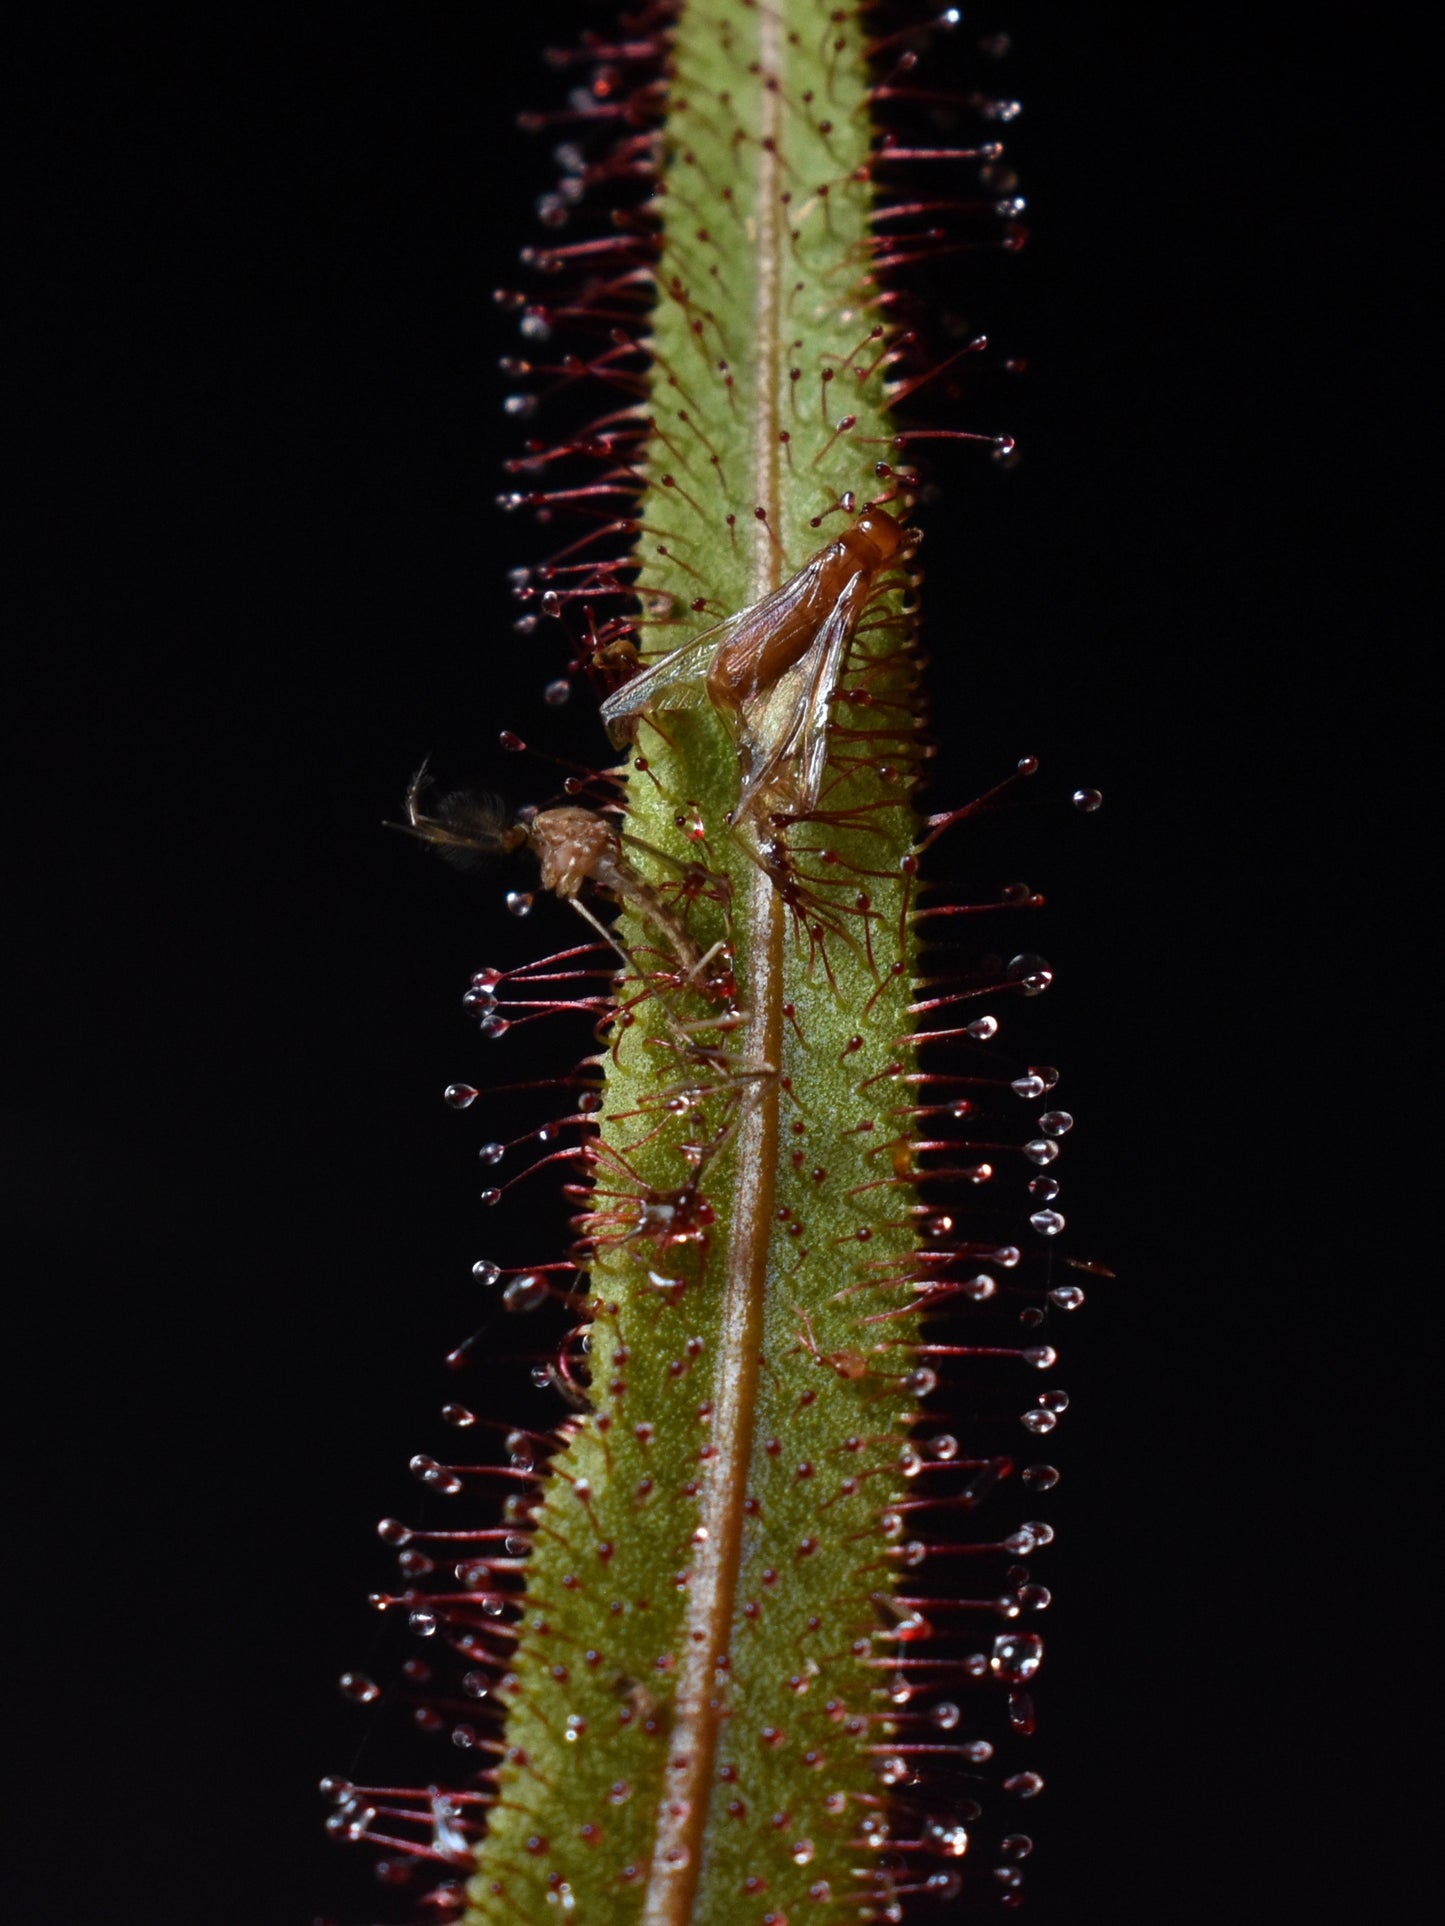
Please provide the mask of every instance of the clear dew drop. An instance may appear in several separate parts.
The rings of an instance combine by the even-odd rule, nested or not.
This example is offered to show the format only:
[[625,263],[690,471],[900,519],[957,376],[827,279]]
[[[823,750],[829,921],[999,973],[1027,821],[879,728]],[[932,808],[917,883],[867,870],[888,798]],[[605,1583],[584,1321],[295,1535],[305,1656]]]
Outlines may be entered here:
[[995,1279],[983,1272],[962,1283],[960,1294],[972,1302],[985,1302],[996,1294],[997,1284]]
[[1056,1138],[1066,1135],[1074,1126],[1074,1118],[1069,1112],[1061,1110],[1052,1110],[1041,1113],[1038,1120],[1039,1127],[1046,1136]]
[[1040,1774],[1030,1771],[1026,1771],[1011,1776],[1002,1782],[1003,1790],[1021,1798],[1031,1798],[1036,1796],[1044,1789],[1044,1780]]
[[1057,1361],[1058,1354],[1054,1347],[1047,1345],[1028,1347],[1022,1353],[1023,1361],[1028,1365],[1039,1370],[1051,1369]]
[[931,1723],[938,1729],[944,1731],[952,1731],[958,1724],[961,1716],[960,1709],[956,1703],[951,1701],[940,1701],[931,1708],[928,1715]]
[[1026,1100],[1036,1099],[1044,1094],[1047,1087],[1037,1075],[1031,1072],[1029,1074],[1013,1079],[1010,1085],[1015,1094]]
[[929,1824],[927,1834],[930,1843],[939,1854],[950,1857],[962,1857],[968,1851],[969,1837],[966,1828],[961,1825],[935,1821]]
[[1043,1203],[1055,1202],[1060,1193],[1060,1186],[1057,1180],[1043,1177],[1032,1179],[1028,1184],[1029,1195]]
[[1036,1633],[1009,1632],[995,1639],[990,1658],[990,1670],[996,1676],[1011,1684],[1025,1684],[1037,1674],[1043,1659],[1044,1645],[1042,1638]]
[[478,1029],[481,1034],[489,1038],[498,1038],[506,1034],[510,1027],[509,1022],[494,1011],[490,1011],[486,1014],[482,1015],[478,1023]]
[[478,1154],[479,1160],[486,1165],[495,1165],[501,1162],[505,1154],[506,1146],[500,1142],[495,1141],[485,1143],[479,1147]]
[[530,892],[510,891],[505,896],[505,904],[508,911],[513,915],[520,918],[529,915],[533,907],[534,898]]
[[325,1821],[325,1829],[334,1836],[351,1843],[361,1840],[377,1816],[376,1809],[367,1805],[358,1796],[351,1796]]
[[1093,788],[1080,788],[1074,792],[1071,799],[1074,807],[1084,813],[1093,813],[1100,808],[1104,800],[1101,792]]
[[453,1109],[464,1110],[471,1106],[479,1094],[476,1088],[464,1083],[452,1083],[444,1090],[444,1101]]
[[1070,1401],[1069,1393],[1061,1389],[1052,1389],[1039,1394],[1038,1405],[1060,1415],[1068,1408]]
[[1025,1468],[1021,1475],[1025,1485],[1034,1491],[1047,1491],[1056,1487],[1060,1481],[1060,1473],[1056,1467],[1048,1464],[1040,1464]]
[[1056,1535],[1053,1527],[1044,1521],[1029,1521],[1021,1528],[1030,1534],[1038,1546],[1044,1546],[1053,1543]]
[[493,1286],[498,1282],[502,1274],[501,1267],[488,1260],[479,1260],[472,1265],[472,1275],[485,1286]]
[[545,1280],[541,1275],[534,1273],[525,1273],[509,1281],[502,1294],[503,1308],[509,1312],[521,1314],[537,1310],[546,1300],[548,1292]]
[[1028,1142],[1023,1146],[1024,1154],[1033,1164],[1040,1166],[1047,1166],[1055,1161],[1060,1153],[1058,1143],[1046,1138],[1039,1138]]
[[568,704],[572,694],[572,683],[566,678],[558,678],[548,683],[543,690],[543,701],[554,708]]
[[1016,982],[1026,996],[1036,996],[1048,989],[1053,981],[1053,970],[1043,957],[1033,953],[1021,953],[1010,960],[1007,966],[1007,975],[1010,980]]
[[435,1613],[427,1609],[418,1608],[408,1613],[408,1626],[415,1635],[426,1638],[433,1637],[438,1629],[438,1617]]
[[1054,1429],[1057,1423],[1056,1414],[1043,1409],[1033,1409],[1022,1414],[1020,1421],[1025,1428],[1034,1435],[1046,1435]]
[[929,1440],[926,1448],[931,1458],[938,1462],[949,1462],[957,1456],[959,1446],[957,1438],[952,1434],[944,1433]]
[[409,1467],[415,1477],[428,1488],[448,1496],[457,1495],[462,1489],[462,1479],[448,1467],[442,1465],[426,1454],[416,1454],[410,1461]]
[[1075,1285],[1056,1287],[1048,1293],[1049,1302],[1064,1311],[1073,1311],[1081,1307],[1086,1302],[1086,1294],[1082,1287]]
[[1065,1229],[1066,1219],[1062,1213],[1052,1209],[1042,1209],[1031,1214],[1029,1221],[1033,1229],[1042,1236],[1053,1237]]
[[997,1019],[988,1014],[970,1022],[966,1027],[966,1033],[975,1040],[989,1040],[998,1033],[999,1025]]
[[468,1408],[458,1403],[446,1403],[441,1409],[441,1420],[458,1429],[469,1429],[477,1423],[476,1415]]

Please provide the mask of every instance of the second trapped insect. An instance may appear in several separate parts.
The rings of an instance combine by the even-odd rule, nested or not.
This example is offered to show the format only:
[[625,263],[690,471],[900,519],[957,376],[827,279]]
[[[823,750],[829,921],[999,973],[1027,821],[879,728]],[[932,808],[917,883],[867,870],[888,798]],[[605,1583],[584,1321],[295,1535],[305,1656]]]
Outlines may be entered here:
[[435,815],[425,815],[420,804],[431,782],[424,765],[414,778],[407,794],[404,830],[460,864],[485,863],[528,846],[539,862],[542,885],[570,904],[616,948],[618,939],[578,899],[585,882],[628,904],[641,919],[663,937],[681,968],[691,975],[702,962],[697,946],[673,910],[629,862],[623,848],[624,838],[612,822],[597,812],[569,805],[539,811],[527,821],[511,816],[499,798],[465,791],[447,794],[437,802]]
[[832,540],[777,589],[667,655],[606,698],[600,711],[610,730],[632,717],[713,705],[739,750],[741,787],[730,821],[780,807],[805,813],[818,807],[827,757],[829,712],[860,617],[887,575],[912,554],[922,536],[880,509],[867,506],[851,527]]

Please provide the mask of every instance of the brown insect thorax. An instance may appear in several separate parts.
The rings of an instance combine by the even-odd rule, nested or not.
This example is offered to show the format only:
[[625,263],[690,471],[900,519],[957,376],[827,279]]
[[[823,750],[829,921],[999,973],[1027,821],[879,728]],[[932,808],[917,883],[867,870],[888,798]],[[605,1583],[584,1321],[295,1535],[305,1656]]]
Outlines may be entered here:
[[860,591],[860,607],[878,574],[909,546],[904,529],[884,511],[865,511],[855,522],[799,571],[810,578],[807,594],[786,619],[762,631],[746,626],[732,641],[720,648],[705,683],[710,701],[721,713],[735,717],[798,663],[815,643],[821,623],[853,586]]
[[585,880],[593,879],[606,886],[615,886],[615,874],[621,862],[621,847],[618,832],[605,818],[586,809],[564,806],[541,812],[531,823],[528,834],[531,847],[540,861],[542,885],[564,899],[576,898]]

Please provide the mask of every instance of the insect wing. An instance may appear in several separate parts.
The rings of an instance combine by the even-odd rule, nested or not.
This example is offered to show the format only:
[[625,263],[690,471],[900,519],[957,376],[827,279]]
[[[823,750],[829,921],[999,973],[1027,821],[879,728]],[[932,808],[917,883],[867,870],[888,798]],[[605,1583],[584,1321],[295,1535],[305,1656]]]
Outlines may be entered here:
[[731,724],[751,710],[809,654],[837,593],[830,580],[834,544],[829,546],[778,588],[732,620],[730,633],[720,639],[708,677],[709,696]]
[[748,764],[734,816],[737,820],[763,791],[778,784],[790,764],[796,772],[790,784],[798,808],[811,809],[818,803],[827,757],[831,701],[846,662],[849,645],[868,595],[869,575],[860,570],[853,572],[819,626],[806,654],[744,710],[740,739],[748,753]]
[[698,706],[705,699],[707,679],[714,665],[728,652],[742,651],[744,661],[759,654],[776,631],[793,620],[816,588],[817,567],[814,561],[766,596],[685,643],[611,693],[601,705],[602,720],[609,726],[632,716],[652,711],[685,709]]
[[801,775],[797,785],[801,807],[815,808],[820,798],[828,751],[832,701],[846,667],[848,652],[860,617],[867,602],[871,586],[871,576],[860,570],[848,582],[824,625],[818,641],[819,654],[797,750]]
[[600,714],[605,725],[612,726],[632,716],[660,709],[684,709],[697,706],[704,698],[707,672],[713,660],[720,631],[740,619],[736,617],[680,646],[611,693],[601,704]]

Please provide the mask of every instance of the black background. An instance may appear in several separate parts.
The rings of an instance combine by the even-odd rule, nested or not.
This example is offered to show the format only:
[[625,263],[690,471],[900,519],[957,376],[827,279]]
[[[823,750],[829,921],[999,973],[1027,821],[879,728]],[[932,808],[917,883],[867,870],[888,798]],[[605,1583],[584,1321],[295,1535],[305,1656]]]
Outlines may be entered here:
[[[456,1002],[472,968],[536,948],[497,901],[379,829],[420,756],[540,798],[542,772],[502,765],[499,725],[600,752],[581,715],[543,708],[558,645],[515,637],[502,573],[526,543],[490,506],[514,442],[493,364],[515,341],[490,289],[515,279],[550,146],[511,131],[516,106],[556,97],[536,52],[591,8],[365,5],[46,12],[47,46],[22,49],[21,307],[33,325],[19,380],[20,723],[6,752],[11,1051],[3,1092],[12,1392],[9,1752],[23,1773],[1,1862],[7,1920],[264,1926],[368,1915],[364,1868],[322,1840],[316,1777],[349,1766],[357,1729],[333,1679],[372,1651],[373,1518],[411,1502],[406,1456],[437,1444],[442,1355],[478,1314],[468,1263],[497,1241],[475,1206],[477,1128],[439,1105],[441,1086],[492,1067]],[[1047,1011],[1078,1116],[1066,1194],[1077,1243],[1119,1270],[1069,1329],[1058,1520],[1032,1911],[1041,1924],[1419,1918],[1405,1733],[1383,1719],[1411,1692],[1421,1606],[1388,1562],[1411,1514],[1387,1414],[1412,1408],[1410,1281],[1389,1251],[1401,1203],[1367,1176],[1385,1112],[1360,1064],[1411,1104],[1417,979],[1401,967],[1363,817],[1408,632],[1386,610],[1413,524],[1395,505],[1401,430],[1383,399],[1400,344],[1381,324],[1392,266],[1384,219],[1408,159],[1367,43],[1264,14],[1020,4],[1009,84],[1027,103],[1013,143],[1035,223],[1029,251],[958,297],[1032,372],[983,425],[1019,431],[1020,466],[951,470],[952,532],[927,554],[942,805],[1037,752],[1055,791],[1097,782],[1108,803],[1088,822],[1061,810],[1037,845],[1057,987]]]

